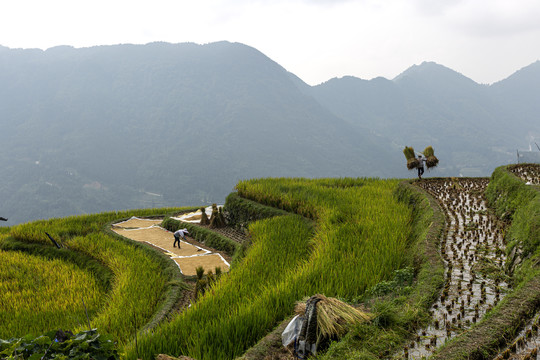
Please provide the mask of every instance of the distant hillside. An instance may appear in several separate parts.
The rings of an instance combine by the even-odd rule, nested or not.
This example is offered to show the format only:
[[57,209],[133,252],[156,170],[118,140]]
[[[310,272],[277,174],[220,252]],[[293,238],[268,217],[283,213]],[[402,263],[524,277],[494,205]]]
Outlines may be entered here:
[[[540,139],[540,121],[534,121],[540,114],[538,98],[540,79],[540,66],[536,63],[505,80],[491,86],[481,85],[450,69],[438,64],[425,62],[417,66],[413,66],[392,80],[378,78],[368,81],[352,77],[331,80],[311,89],[311,93],[319,102],[354,126],[367,127],[401,145],[413,145],[418,152],[427,144],[433,145],[438,156],[443,159],[439,171],[447,175],[463,175],[486,176],[498,165],[515,161],[515,150],[528,148],[531,137]],[[519,75],[526,70],[527,75]]]
[[402,161],[401,154],[392,154],[386,143],[366,129],[349,124],[300,91],[288,72],[256,50],[241,44],[222,42],[207,45],[154,43],[146,45],[126,45],[85,48],[57,47],[46,51],[0,49],[0,165],[3,170],[0,185],[0,213],[15,222],[39,218],[126,208],[171,205],[193,205],[223,201],[239,179],[272,176],[330,177],[343,176],[395,176]]
[[406,170],[402,149],[407,144],[419,151],[432,144],[441,164],[430,176],[488,176],[496,166],[514,161],[516,149],[527,149],[532,140],[540,138],[539,103],[540,63],[536,62],[493,86],[480,85],[448,68],[434,63],[413,66],[392,80],[378,78],[368,81],[352,77],[336,78],[313,88],[255,49],[238,43],[220,42],[205,45],[154,43],[143,45],[103,46],[79,49],[63,46],[45,50],[0,48],[0,168],[0,215],[11,219],[6,225],[34,219],[129,208],[204,204],[223,201],[239,179],[262,177],[336,177],[351,176],[406,177],[415,175]]
[[504,120],[510,123],[514,124],[514,128],[530,131],[529,136],[535,139],[540,144],[540,136],[538,136],[538,129],[540,126],[540,60],[518,71],[506,79],[496,83],[491,86],[492,90],[497,102],[504,104],[505,108]]

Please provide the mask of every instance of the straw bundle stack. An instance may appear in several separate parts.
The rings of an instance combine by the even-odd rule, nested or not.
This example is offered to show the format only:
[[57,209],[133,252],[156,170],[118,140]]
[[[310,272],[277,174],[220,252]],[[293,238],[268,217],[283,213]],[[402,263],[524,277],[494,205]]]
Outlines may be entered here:
[[[328,298],[320,294],[313,296],[321,300],[317,302],[317,325],[318,339],[329,339],[343,336],[349,329],[349,327],[356,323],[370,321],[373,317],[373,315],[361,311],[335,298]],[[295,311],[297,315],[305,315],[306,305],[306,301],[296,303]]]
[[201,207],[200,212],[201,210],[201,217],[200,224],[203,225],[209,225],[210,223],[210,221],[206,213],[206,211],[205,207]]
[[415,156],[415,153],[413,148],[412,147],[408,147],[406,146],[403,151],[404,154],[407,160],[407,167],[410,171],[418,167],[419,163],[419,162]]
[[212,212],[209,222],[210,220],[210,228],[221,228],[226,226],[224,215],[222,211],[222,207],[219,207],[219,210],[216,204],[212,204]]
[[426,164],[428,168],[436,167],[437,166],[439,161],[437,157],[435,157],[433,148],[430,146],[429,146],[424,150],[424,154],[426,158]]

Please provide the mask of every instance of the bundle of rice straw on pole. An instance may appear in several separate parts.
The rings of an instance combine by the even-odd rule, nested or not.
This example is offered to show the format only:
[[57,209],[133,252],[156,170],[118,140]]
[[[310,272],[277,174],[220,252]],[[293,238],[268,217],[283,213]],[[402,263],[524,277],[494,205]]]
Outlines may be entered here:
[[433,146],[427,146],[423,153],[426,158],[426,164],[428,168],[436,167],[439,161],[437,157],[434,156],[434,151],[432,147]]
[[[319,340],[335,338],[345,335],[351,326],[356,323],[369,321],[375,317],[372,314],[366,313],[355,308],[335,298],[328,298],[322,294],[318,294],[313,296],[319,299],[316,306],[317,314],[317,336]],[[306,301],[298,302],[295,308],[295,313],[299,315],[304,315],[306,308]]]
[[407,160],[407,167],[410,171],[418,167],[419,163],[418,159],[416,158],[414,150],[412,147],[408,147],[406,146],[403,151],[404,154]]

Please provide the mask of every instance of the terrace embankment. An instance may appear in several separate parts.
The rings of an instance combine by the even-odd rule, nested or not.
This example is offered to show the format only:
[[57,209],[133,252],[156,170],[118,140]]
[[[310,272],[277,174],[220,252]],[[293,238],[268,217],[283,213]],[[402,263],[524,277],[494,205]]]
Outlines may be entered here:
[[[496,360],[509,359],[538,359],[538,355],[540,343],[540,312],[537,312],[525,325],[518,334],[495,358]],[[536,164],[520,164],[516,165],[508,166],[507,170],[520,179],[527,185],[540,185],[540,165]],[[523,263],[523,257],[528,255],[523,253],[523,247],[518,244],[511,253],[518,254],[517,264]],[[534,279],[526,285],[534,290],[539,291],[532,286],[536,283]],[[534,243],[534,235],[526,237]],[[531,212],[530,216],[533,220],[535,215]]]
[[527,183],[525,184],[540,185],[540,165],[536,164],[517,164],[519,165],[510,166],[509,171]]
[[424,189],[437,199],[446,213],[447,224],[441,244],[440,252],[445,263],[446,280],[445,285],[439,298],[432,306],[433,323],[426,328],[418,330],[415,340],[401,354],[406,358],[416,359],[429,356],[441,345],[469,328],[502,299],[508,290],[505,274],[499,270],[504,268],[506,257],[503,247],[505,224],[488,211],[483,194],[488,183],[488,179],[438,179],[418,182],[417,185]]
[[538,359],[538,349],[540,345],[540,335],[539,328],[540,314],[536,314],[526,325],[525,327],[511,343],[502,351],[498,354],[495,360],[504,360],[502,359],[517,360],[519,359],[524,360],[534,360]]

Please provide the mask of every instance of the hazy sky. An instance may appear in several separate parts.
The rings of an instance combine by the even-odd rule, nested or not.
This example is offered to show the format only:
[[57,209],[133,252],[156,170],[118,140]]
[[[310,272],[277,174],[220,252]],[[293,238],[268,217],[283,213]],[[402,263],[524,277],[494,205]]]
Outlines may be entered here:
[[365,79],[381,76],[391,79],[412,65],[427,61],[434,61],[458,71],[480,83],[491,83],[501,80],[520,68],[540,59],[540,0],[251,0],[85,0],[7,0],[0,3],[0,45],[12,48],[47,48],[59,45],[69,45],[80,47],[126,43],[142,44],[155,41],[207,43],[224,40],[244,43],[257,49],[313,86],[334,77],[351,75]]

